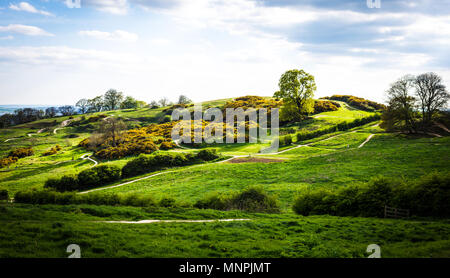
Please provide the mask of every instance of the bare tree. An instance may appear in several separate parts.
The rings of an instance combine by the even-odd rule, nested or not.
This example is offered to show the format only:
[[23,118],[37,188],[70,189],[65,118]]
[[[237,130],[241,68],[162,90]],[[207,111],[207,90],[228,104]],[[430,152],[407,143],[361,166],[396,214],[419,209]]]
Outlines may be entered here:
[[75,114],[75,110],[73,106],[69,105],[64,105],[66,106],[62,106],[58,108],[58,111],[64,116],[70,116]]
[[117,144],[117,139],[120,135],[120,132],[126,128],[126,127],[125,123],[121,120],[116,118],[110,117],[102,121],[101,120],[100,129],[100,133],[104,134],[105,139],[111,138],[112,142],[112,146],[116,146]]
[[442,108],[444,108],[450,98],[450,94],[446,91],[446,87],[442,83],[442,78],[435,73],[429,72],[430,73],[425,73],[418,76],[415,81],[416,90],[416,94],[418,98],[422,114],[422,122],[424,127],[430,123],[435,113]]
[[76,104],[76,105],[79,109],[81,113],[82,114],[86,113],[88,110],[89,105],[89,101],[86,99],[80,99]]
[[98,96],[91,99],[89,99],[88,102],[89,107],[88,110],[90,112],[100,112],[104,106],[103,99],[103,97],[102,96]]
[[414,108],[416,99],[409,93],[414,87],[415,77],[411,75],[405,75],[391,85],[387,92],[389,100],[389,106],[386,115],[389,115],[390,119],[390,123],[393,125],[395,123],[406,129],[410,132],[415,132]]
[[163,98],[159,100],[159,104],[163,107],[171,105],[171,103],[168,98],[164,97]]

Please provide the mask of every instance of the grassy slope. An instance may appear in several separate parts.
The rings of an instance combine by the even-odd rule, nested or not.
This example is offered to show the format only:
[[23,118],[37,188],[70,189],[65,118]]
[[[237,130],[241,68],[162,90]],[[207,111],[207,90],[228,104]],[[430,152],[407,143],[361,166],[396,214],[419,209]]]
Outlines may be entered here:
[[[378,134],[362,148],[347,149],[347,144],[353,147],[363,142],[368,134],[355,133],[345,137],[345,141],[338,137],[316,144],[314,148],[304,147],[293,150],[296,157],[282,163],[271,163],[217,164],[201,166],[189,169],[177,171],[109,190],[113,192],[145,192],[159,197],[163,195],[170,195],[179,199],[194,201],[213,191],[225,192],[229,191],[240,190],[250,185],[261,185],[271,192],[279,195],[283,208],[288,209],[291,205],[297,191],[309,187],[335,187],[344,186],[357,182],[366,182],[372,177],[377,175],[396,176],[400,173],[408,178],[416,178],[433,170],[448,171],[450,163],[448,155],[450,148],[450,138],[434,138],[408,139],[386,134]],[[279,155],[283,157],[291,155],[287,152]],[[311,153],[300,153],[304,151]],[[328,155],[319,155],[324,153]]]
[[[376,175],[396,176],[400,173],[409,178],[414,178],[433,170],[449,171],[450,138],[422,138],[410,139],[383,133],[379,128],[368,125],[353,133],[348,133],[325,141],[317,142],[332,135],[327,135],[302,143],[313,143],[308,147],[303,147],[272,156],[287,158],[287,162],[264,164],[255,163],[206,165],[187,169],[181,168],[172,173],[159,176],[107,191],[114,192],[146,192],[158,197],[170,195],[180,200],[192,202],[213,191],[230,191],[239,190],[250,185],[261,185],[271,192],[279,195],[284,214],[248,214],[240,212],[226,212],[184,209],[155,211],[143,208],[80,206],[60,206],[0,205],[0,256],[66,257],[65,248],[69,243],[80,243],[84,257],[176,257],[364,257],[367,245],[373,243],[381,244],[383,257],[411,257],[450,256],[449,221],[395,220],[321,216],[303,217],[290,213],[290,206],[297,191],[307,187],[336,187],[358,182],[364,182]],[[0,169],[0,187],[5,187],[13,193],[20,189],[42,186],[47,178],[81,170],[92,166],[92,162],[76,160],[87,151],[75,147],[88,133],[77,133],[80,137],[68,140],[65,136],[77,132],[72,128],[63,128],[55,136],[51,131],[67,118],[61,117],[56,121],[44,120],[4,130],[0,135],[0,155],[4,156],[13,147],[34,145],[37,155],[20,160],[9,169]],[[168,223],[145,225],[110,224],[87,222],[93,220],[116,219],[124,220],[181,218],[188,219],[236,218],[243,217],[255,219],[251,222],[221,223]],[[362,116],[368,113],[343,106],[339,111],[323,113],[295,128],[311,130]],[[148,110],[143,109],[114,111],[107,113],[140,121],[144,124],[153,121],[162,115],[162,109]],[[219,146],[219,151],[228,154],[250,154],[258,152],[262,145],[245,144]],[[49,157],[43,157],[39,154],[56,144],[63,146],[63,153]],[[26,134],[35,131],[49,125],[49,131],[29,138]],[[361,149],[355,149],[372,133],[378,134]],[[109,162],[120,165],[125,164],[130,158]],[[227,100],[221,100],[206,105],[221,105]],[[8,138],[21,136],[19,140],[2,142]]]
[[[304,217],[291,214],[251,214],[232,211],[228,212],[160,209],[156,210],[125,207],[118,208],[99,206],[47,206],[35,207],[28,205],[15,205],[14,209],[3,204],[0,208],[0,241],[3,245],[0,249],[0,257],[67,257],[65,250],[68,245],[74,243],[80,245],[82,257],[367,257],[366,246],[375,243],[381,246],[382,257],[449,257],[450,241],[447,235],[450,233],[450,223],[446,221],[401,220],[320,216]],[[94,221],[125,219],[222,219],[224,218],[249,218],[253,221],[243,222],[182,223],[126,224],[99,223]]]

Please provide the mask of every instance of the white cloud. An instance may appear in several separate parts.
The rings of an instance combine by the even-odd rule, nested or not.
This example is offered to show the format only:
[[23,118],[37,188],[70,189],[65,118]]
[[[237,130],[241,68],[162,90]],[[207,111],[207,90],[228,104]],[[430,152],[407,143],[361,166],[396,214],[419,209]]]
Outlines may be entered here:
[[133,33],[128,32],[121,30],[117,30],[113,32],[106,32],[95,30],[87,30],[83,31],[80,31],[79,34],[83,36],[87,36],[92,37],[97,39],[108,40],[120,41],[127,42],[134,42],[138,40],[138,35]]
[[81,0],[66,0],[65,3],[65,5],[69,8],[81,8]]
[[91,6],[101,11],[113,14],[117,14],[122,15],[127,13],[128,9],[128,4],[127,0],[84,0],[83,2],[82,0],[82,5]]
[[35,7],[30,4],[26,2],[20,2],[18,5],[14,4],[10,4],[9,8],[13,10],[19,11],[23,11],[31,13],[35,13],[44,15],[49,16],[53,16],[53,14],[49,12],[41,10],[36,9]]
[[32,36],[54,36],[54,35],[38,27],[34,26],[25,25],[17,24],[11,24],[7,26],[0,26],[0,32],[6,32],[17,33]]

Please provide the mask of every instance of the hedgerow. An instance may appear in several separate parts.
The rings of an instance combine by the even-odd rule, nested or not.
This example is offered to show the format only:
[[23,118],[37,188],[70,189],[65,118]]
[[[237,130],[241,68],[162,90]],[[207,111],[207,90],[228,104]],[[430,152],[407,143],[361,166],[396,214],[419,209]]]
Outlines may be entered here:
[[379,113],[374,115],[355,119],[352,121],[346,121],[330,127],[318,129],[313,131],[301,131],[296,134],[297,142],[307,140],[324,135],[325,134],[332,133],[338,131],[344,131],[355,127],[364,125],[366,124],[380,119]]
[[[97,192],[86,194],[77,194],[74,192],[58,192],[50,190],[30,190],[26,191],[20,191],[15,194],[15,202],[33,204],[55,204],[59,205],[78,204],[103,205],[117,206],[115,205],[127,206],[144,207],[157,206],[157,203],[152,196],[133,193],[127,193],[121,194]],[[173,206],[177,206],[174,202]]]
[[122,169],[122,177],[129,177],[156,171],[161,169],[188,165],[203,161],[208,161],[216,159],[219,157],[214,150],[203,150],[195,155],[190,153],[185,154],[183,153],[158,153],[150,155],[140,155],[136,158],[128,162]]
[[293,210],[298,214],[305,215],[316,215],[325,214],[343,216],[384,217],[384,207],[387,206],[405,209],[409,209],[412,215],[423,216],[446,217],[450,216],[450,173],[439,173],[435,172],[424,176],[415,181],[407,181],[383,177],[374,178],[369,183],[361,185],[353,185],[335,190],[318,189],[314,190],[307,190],[301,193],[296,199],[293,206]]
[[121,170],[118,166],[112,165],[100,165],[92,168],[81,171],[78,175],[66,175],[59,178],[49,178],[46,182],[44,187],[53,189],[61,192],[68,191],[83,190],[91,188],[98,187],[111,183],[120,179],[121,175]]
[[268,194],[262,187],[256,187],[252,186],[240,192],[232,194],[221,194],[217,192],[211,194],[203,199],[198,200],[194,205],[194,207],[202,209],[231,210],[235,209],[238,210],[242,210],[252,212],[279,212],[279,206],[277,198]]

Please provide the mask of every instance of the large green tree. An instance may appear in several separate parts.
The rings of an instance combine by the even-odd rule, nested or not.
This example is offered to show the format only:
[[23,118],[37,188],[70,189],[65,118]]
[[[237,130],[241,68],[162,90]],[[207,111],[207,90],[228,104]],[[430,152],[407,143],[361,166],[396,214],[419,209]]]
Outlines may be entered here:
[[281,111],[281,115],[285,115],[283,118],[290,120],[300,120],[313,111],[314,102],[312,100],[315,90],[317,89],[314,77],[303,70],[293,69],[285,72],[281,77],[279,81],[279,91],[275,92],[274,97],[283,99],[285,109]]
[[113,89],[110,89],[104,94],[103,99],[106,110],[115,110],[121,107],[120,106],[120,105],[123,100],[123,93],[121,92],[119,92]]

